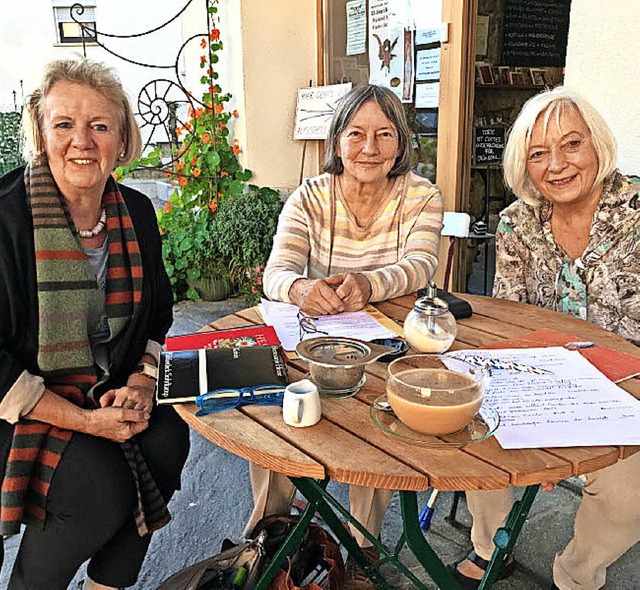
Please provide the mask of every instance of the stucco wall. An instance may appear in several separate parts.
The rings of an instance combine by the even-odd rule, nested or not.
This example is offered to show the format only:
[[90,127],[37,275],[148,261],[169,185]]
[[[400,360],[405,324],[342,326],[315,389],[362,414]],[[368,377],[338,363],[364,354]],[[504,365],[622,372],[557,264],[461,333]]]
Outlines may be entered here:
[[572,4],[566,66],[565,84],[582,93],[599,111],[611,127],[618,142],[619,155],[618,160],[620,169],[626,173],[640,174],[640,76],[637,71],[640,58],[640,6],[637,0],[617,0],[604,3],[600,0],[573,0]]
[[[280,0],[274,3],[261,0],[241,0],[242,48],[244,71],[244,93],[247,136],[242,146],[245,165],[255,172],[253,183],[274,187],[289,193],[298,183],[302,155],[303,141],[293,141],[293,134],[297,89],[308,85],[310,79],[316,83],[316,2],[311,0]],[[311,141],[307,151],[305,176],[317,173],[316,142]]]

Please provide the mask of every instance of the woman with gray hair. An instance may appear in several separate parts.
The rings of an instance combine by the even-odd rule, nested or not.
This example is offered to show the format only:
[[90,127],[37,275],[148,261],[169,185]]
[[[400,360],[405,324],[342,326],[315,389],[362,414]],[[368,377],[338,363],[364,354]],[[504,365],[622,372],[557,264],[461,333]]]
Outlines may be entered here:
[[[496,239],[496,275],[493,296],[541,306],[572,315],[601,326],[638,345],[640,338],[640,185],[634,184],[616,170],[616,143],[605,121],[585,99],[562,86],[532,97],[524,106],[510,132],[504,154],[504,177],[519,200],[501,213]],[[553,569],[554,587],[563,590],[596,590],[605,584],[606,568],[640,539],[640,452],[627,459],[587,475],[582,501],[575,517],[574,535],[565,549],[556,556]],[[453,569],[462,588],[476,588],[493,550],[493,536],[504,521],[513,501],[513,488],[503,490],[467,492],[467,503],[474,520],[471,534],[474,550]],[[502,565],[502,578],[513,572],[513,559],[510,555]],[[542,489],[553,488],[551,482]]]
[[172,292],[162,261],[161,243],[153,207],[145,196],[116,182],[111,175],[116,163],[129,164],[140,155],[140,134],[124,90],[113,71],[102,64],[84,59],[55,61],[48,65],[39,88],[28,98],[23,121],[28,164],[0,178],[0,299],[4,308],[0,318],[0,533],[11,536],[25,527],[8,587],[15,589],[66,589],[83,562],[89,561],[83,590],[121,588],[135,583],[153,532],[168,522],[167,503],[180,484],[180,474],[189,449],[188,428],[171,409],[154,407],[154,393],[159,351],[172,321]]
[[311,316],[359,310],[369,301],[379,301],[413,292],[427,284],[436,270],[439,235],[442,225],[442,205],[439,190],[426,179],[410,172],[412,141],[402,105],[390,90],[374,85],[356,86],[341,99],[332,120],[327,141],[323,175],[305,181],[288,199],[281,214],[272,252],[265,270],[264,285],[266,295],[273,300],[292,302]]
[[[428,283],[436,269],[443,208],[439,190],[426,179],[410,172],[412,141],[402,105],[390,90],[374,85],[356,86],[342,98],[334,114],[326,143],[324,174],[306,181],[289,197],[281,213],[272,251],[264,273],[265,294],[272,300],[291,302],[310,316],[360,310],[370,301],[380,301],[414,292]],[[287,477],[252,466],[251,472],[255,506],[247,531],[263,516],[289,510],[295,490]],[[375,536],[379,535],[383,516],[392,494],[389,490],[379,490],[350,486],[351,513]],[[371,582],[348,561],[346,588],[373,588]],[[375,551],[357,530],[351,529],[357,541],[374,558]]]

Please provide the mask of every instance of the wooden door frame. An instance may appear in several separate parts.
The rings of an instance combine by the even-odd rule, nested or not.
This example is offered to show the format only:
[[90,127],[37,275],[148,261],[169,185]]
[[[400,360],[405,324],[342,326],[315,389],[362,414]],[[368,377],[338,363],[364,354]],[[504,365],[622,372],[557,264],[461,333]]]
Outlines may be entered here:
[[[475,51],[477,8],[478,0],[443,0],[442,22],[448,24],[448,42],[441,45],[441,65],[436,182],[442,193],[445,211],[466,212],[469,208],[470,173],[475,69]],[[458,240],[457,254],[453,261],[450,288],[459,291],[465,284],[461,266],[464,241]],[[436,283],[442,284],[449,240],[443,237],[440,245],[439,266],[436,276]]]
[[[442,0],[442,21],[447,25],[448,41],[441,43],[441,72],[438,117],[438,137],[436,182],[442,193],[445,211],[468,211],[469,199],[471,153],[475,66],[475,43],[478,0]],[[317,78],[319,86],[324,83],[326,62],[325,47],[326,0],[316,0],[317,48]],[[452,267],[450,288],[457,291],[463,286],[464,277],[460,271],[462,248],[458,248]],[[434,280],[442,286],[449,240],[442,238],[440,246],[439,267]],[[324,142],[318,142],[318,162],[321,163]]]

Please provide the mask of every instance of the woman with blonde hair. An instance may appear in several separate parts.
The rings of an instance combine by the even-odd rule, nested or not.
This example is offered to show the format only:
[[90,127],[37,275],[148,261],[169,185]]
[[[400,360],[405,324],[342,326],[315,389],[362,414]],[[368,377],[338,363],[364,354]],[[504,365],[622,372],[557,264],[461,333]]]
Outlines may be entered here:
[[2,478],[0,533],[13,535],[26,525],[11,576],[10,589],[66,589],[81,565],[89,560],[84,590],[119,588],[135,584],[153,532],[168,522],[167,503],[178,486],[189,446],[188,429],[171,409],[154,407],[154,393],[159,351],[172,321],[172,292],[162,263],[160,238],[152,205],[144,195],[115,182],[111,174],[116,164],[128,164],[140,155],[141,138],[128,99],[114,72],[102,64],[85,59],[53,61],[46,69],[41,85],[26,101],[24,123],[28,164],[0,178],[0,299],[4,305],[0,320],[0,471]]
[[[501,213],[496,240],[496,276],[493,296],[541,306],[572,315],[601,326],[639,346],[640,339],[640,187],[616,170],[616,146],[614,138],[603,118],[584,98],[563,86],[532,97],[524,106],[510,132],[504,154],[504,176],[518,200]],[[604,586],[607,567],[640,540],[640,452],[615,464],[588,474],[582,500],[575,518],[573,539],[556,557],[553,568],[554,587],[563,590],[595,590]],[[493,535],[502,524],[513,502],[514,490],[510,489],[467,492],[467,503],[474,520],[471,535],[474,550],[453,569],[462,588],[476,588],[493,551]],[[502,566],[502,578],[513,572],[513,556],[508,556]]]

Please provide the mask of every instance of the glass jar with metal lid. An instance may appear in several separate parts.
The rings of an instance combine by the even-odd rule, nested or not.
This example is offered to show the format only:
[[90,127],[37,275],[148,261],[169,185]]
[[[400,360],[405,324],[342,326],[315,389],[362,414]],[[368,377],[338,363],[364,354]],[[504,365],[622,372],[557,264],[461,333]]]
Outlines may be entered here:
[[436,296],[437,289],[434,283],[430,283],[427,296],[420,298],[415,302],[414,307],[408,314],[404,322],[404,336],[408,344],[416,351],[426,353],[441,353],[447,351],[454,341],[457,333],[457,326],[454,316],[450,311],[446,302]]

